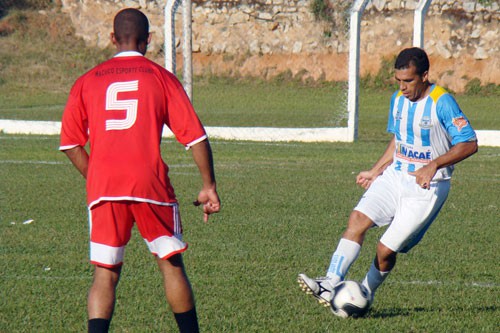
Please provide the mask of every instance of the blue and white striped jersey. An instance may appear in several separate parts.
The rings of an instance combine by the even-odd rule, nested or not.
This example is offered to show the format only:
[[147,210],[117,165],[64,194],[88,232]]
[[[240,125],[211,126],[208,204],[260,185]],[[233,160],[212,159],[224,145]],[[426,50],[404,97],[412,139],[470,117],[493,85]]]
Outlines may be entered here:
[[[433,84],[428,96],[416,102],[412,102],[402,95],[401,90],[394,93],[391,100],[387,131],[395,135],[396,147],[392,166],[395,170],[413,172],[431,161],[444,154],[454,145],[458,143],[476,140],[475,132],[453,97],[443,88]],[[452,166],[438,170],[433,180],[450,179],[453,171]]]

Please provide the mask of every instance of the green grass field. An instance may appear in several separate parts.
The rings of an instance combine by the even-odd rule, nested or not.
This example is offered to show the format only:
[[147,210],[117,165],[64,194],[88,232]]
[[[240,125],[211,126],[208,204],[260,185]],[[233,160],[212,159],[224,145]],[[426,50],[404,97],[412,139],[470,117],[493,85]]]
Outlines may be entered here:
[[[391,88],[386,90],[362,89],[360,96],[359,142],[353,143],[264,143],[214,140],[212,144],[220,193],[223,203],[222,211],[207,224],[203,224],[201,211],[190,204],[199,190],[200,180],[189,153],[173,140],[165,140],[162,147],[181,206],[186,241],[191,245],[185,256],[187,270],[194,288],[202,332],[498,332],[500,327],[499,211],[500,183],[500,148],[480,147],[479,153],[457,166],[450,196],[440,215],[420,244],[409,254],[400,256],[398,264],[378,293],[373,307],[367,318],[342,320],[334,316],[301,291],[296,281],[296,274],[323,275],[351,210],[363,192],[354,182],[356,173],[371,166],[383,151],[389,138],[384,132]],[[84,180],[58,149],[58,137],[0,134],[0,332],[78,332],[86,330],[86,295],[92,279],[92,267],[88,262],[88,228]],[[15,33],[0,37],[0,119],[59,120],[72,80],[110,53],[86,49],[63,29],[46,32],[45,27],[54,27],[50,18],[22,12],[2,19],[17,28]],[[336,126],[340,118],[335,113],[342,90],[335,84],[302,85],[296,82],[262,82],[255,80],[230,80],[218,78],[196,78],[193,103],[207,126],[262,126],[295,127]],[[164,299],[159,272],[143,241],[136,232],[127,250],[111,332],[176,332],[175,324]],[[500,129],[499,94],[457,95],[459,102],[476,129]],[[361,280],[373,259],[376,243],[384,229],[374,229],[369,233],[359,259],[350,270],[349,279]],[[64,27],[59,15],[54,25]]]
[[[382,142],[351,144],[262,143],[213,141],[213,147],[223,210],[207,224],[203,224],[200,210],[190,205],[200,185],[196,169],[188,153],[171,139],[161,145],[166,159],[172,167],[171,176],[181,204],[186,239],[191,246],[184,258],[196,293],[201,327],[207,332],[496,332],[499,326],[499,274],[497,245],[499,241],[498,202],[500,177],[498,173],[499,148],[484,148],[457,168],[450,197],[441,214],[420,245],[407,255],[401,255],[397,267],[379,291],[372,310],[367,318],[356,320],[343,320],[336,318],[301,291],[295,280],[298,273],[323,274],[351,209],[363,191],[354,185],[355,173],[369,166],[385,146]],[[61,153],[57,152],[57,137],[0,135],[1,214],[0,219],[0,260],[3,266],[0,276],[0,332],[84,332],[86,320],[86,293],[91,281],[92,269],[88,263],[87,220],[83,180]],[[163,297],[159,273],[142,240],[135,233],[127,252],[112,330],[116,332],[145,332],[176,331]],[[372,259],[377,239],[383,230],[373,230],[369,234],[360,257],[351,269],[349,279],[362,279]],[[29,219],[35,220],[30,224],[22,224]]]

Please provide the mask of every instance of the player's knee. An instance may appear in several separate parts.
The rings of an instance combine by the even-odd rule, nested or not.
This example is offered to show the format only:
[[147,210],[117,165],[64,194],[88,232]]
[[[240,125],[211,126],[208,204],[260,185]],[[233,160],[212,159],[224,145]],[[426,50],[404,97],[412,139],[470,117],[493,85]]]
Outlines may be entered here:
[[396,263],[397,252],[395,252],[387,247],[383,243],[379,242],[377,246],[376,265],[377,269],[381,271],[389,271],[393,268]]
[[373,222],[364,214],[358,211],[354,210],[350,215],[347,227],[346,233],[359,237],[364,236],[367,230],[368,230],[373,226]]
[[121,266],[117,267],[110,268],[96,265],[94,275],[94,285],[98,285],[110,287],[114,287],[118,284],[121,272]]

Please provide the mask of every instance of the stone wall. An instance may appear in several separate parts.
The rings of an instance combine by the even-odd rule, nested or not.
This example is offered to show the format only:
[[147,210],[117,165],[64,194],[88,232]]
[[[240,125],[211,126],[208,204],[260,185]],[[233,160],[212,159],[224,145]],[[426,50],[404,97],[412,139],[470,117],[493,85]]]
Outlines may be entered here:
[[[330,19],[317,19],[313,13],[312,6],[313,0],[214,0],[210,1],[192,0],[193,62],[194,74],[210,73],[214,74],[259,76],[267,79],[284,72],[299,73],[305,78],[332,80],[345,80],[347,76],[348,36],[348,1],[330,1],[325,8]],[[479,78],[483,84],[490,83],[500,84],[499,22],[500,18],[499,0],[491,0],[487,6],[477,1],[433,0],[426,17],[425,36],[425,48],[431,58],[431,79],[459,93],[470,79]],[[413,27],[413,12],[418,0],[372,0],[366,7],[361,26],[361,75],[378,73],[383,59],[391,59],[401,49],[412,45]],[[62,0],[63,11],[69,14],[77,32],[89,45],[108,46],[113,15],[121,8],[134,7],[143,10],[149,17],[154,40],[150,46],[150,55],[162,64],[161,51],[163,43],[163,7],[166,0]],[[182,8],[178,8],[176,30],[177,36],[181,36],[182,26]],[[177,37],[178,55],[181,51],[180,42]]]

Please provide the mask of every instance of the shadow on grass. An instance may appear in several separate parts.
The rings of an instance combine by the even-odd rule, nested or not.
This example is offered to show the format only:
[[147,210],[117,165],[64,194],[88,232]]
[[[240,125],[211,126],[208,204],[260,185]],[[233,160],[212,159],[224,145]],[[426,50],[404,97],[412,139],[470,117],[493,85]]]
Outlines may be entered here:
[[[401,317],[411,316],[412,314],[421,313],[456,312],[454,313],[466,312],[470,312],[472,309],[465,307],[441,308],[427,307],[429,308],[421,307],[416,307],[412,308],[389,308],[376,310],[372,310],[368,313],[367,318],[380,318]],[[475,312],[496,312],[499,310],[497,306],[485,306],[483,307],[479,307],[475,309]]]

